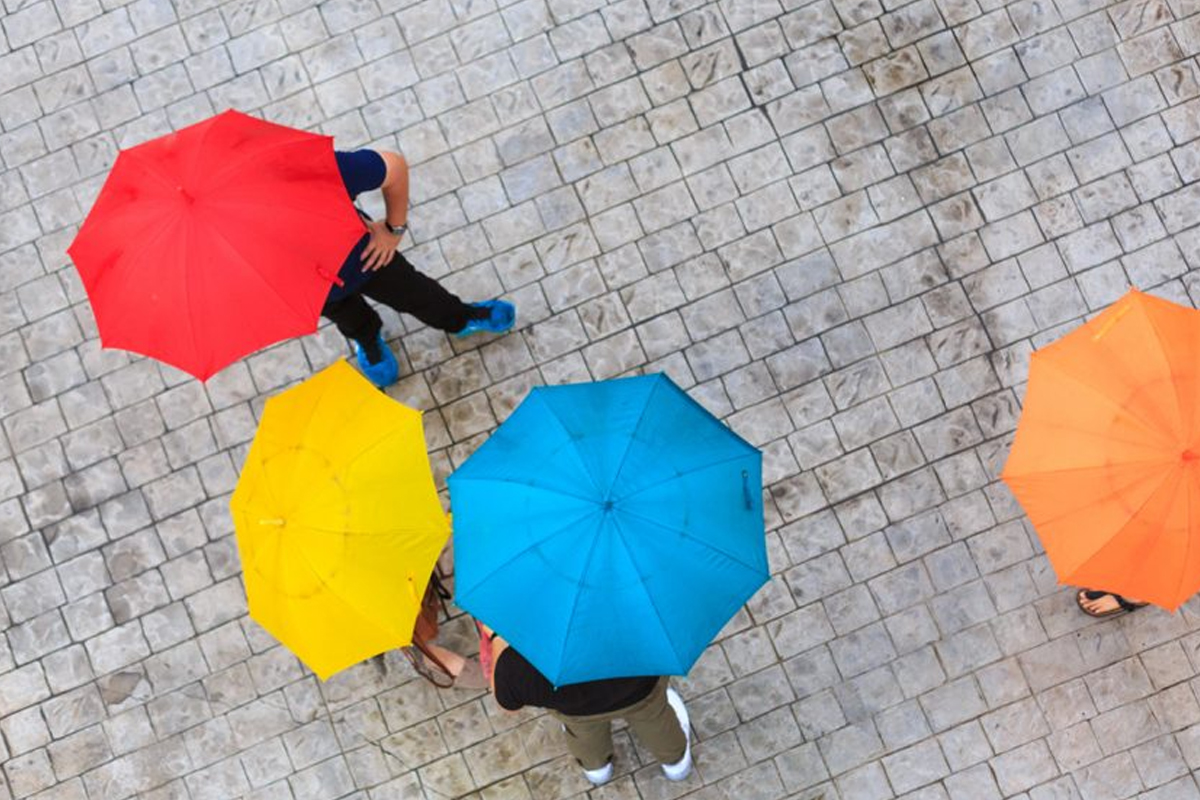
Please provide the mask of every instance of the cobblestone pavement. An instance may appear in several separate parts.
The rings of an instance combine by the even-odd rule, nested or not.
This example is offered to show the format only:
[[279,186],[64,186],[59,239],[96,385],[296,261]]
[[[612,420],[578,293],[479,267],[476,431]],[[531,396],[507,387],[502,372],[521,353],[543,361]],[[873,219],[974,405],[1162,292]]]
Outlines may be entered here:
[[[54,800],[510,798],[919,800],[1200,798],[1200,605],[1093,623],[1057,583],[1022,512],[996,478],[1011,438],[1030,353],[1135,285],[1187,303],[1200,298],[1200,4],[1193,0],[643,0],[247,0],[3,1],[0,87],[0,797]],[[765,453],[771,580],[680,683],[696,726],[696,773],[676,786],[621,731],[616,781],[591,793],[546,716],[502,714],[487,695],[427,688],[396,653],[320,683],[248,618],[227,502],[264,398],[348,352],[331,330],[248,357],[203,385],[149,361],[99,349],[90,308],[64,252],[118,150],[231,106],[336,135],[339,145],[402,148],[414,165],[411,259],[471,299],[504,293],[521,307],[518,333],[466,344],[387,316],[407,376],[391,394],[423,409],[439,481],[471,452],[533,385],[662,369]],[[448,637],[467,641],[461,616]]]

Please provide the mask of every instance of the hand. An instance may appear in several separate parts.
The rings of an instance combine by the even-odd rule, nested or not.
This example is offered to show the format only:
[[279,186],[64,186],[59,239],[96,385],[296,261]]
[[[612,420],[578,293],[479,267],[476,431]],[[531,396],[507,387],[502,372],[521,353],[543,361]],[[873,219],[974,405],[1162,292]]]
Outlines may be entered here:
[[400,243],[402,237],[391,233],[385,222],[381,220],[365,222],[370,238],[365,248],[362,257],[363,263],[362,272],[376,271],[389,263]]

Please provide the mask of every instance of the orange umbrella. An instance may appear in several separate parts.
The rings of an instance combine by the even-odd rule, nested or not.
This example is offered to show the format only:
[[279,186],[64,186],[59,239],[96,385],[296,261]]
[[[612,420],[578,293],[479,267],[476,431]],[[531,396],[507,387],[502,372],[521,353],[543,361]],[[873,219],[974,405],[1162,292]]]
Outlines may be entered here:
[[1061,582],[1107,590],[1174,610],[1200,588],[1200,312],[1132,290],[1090,322],[1033,354],[1025,403],[1012,448],[1002,476],[1029,515]]

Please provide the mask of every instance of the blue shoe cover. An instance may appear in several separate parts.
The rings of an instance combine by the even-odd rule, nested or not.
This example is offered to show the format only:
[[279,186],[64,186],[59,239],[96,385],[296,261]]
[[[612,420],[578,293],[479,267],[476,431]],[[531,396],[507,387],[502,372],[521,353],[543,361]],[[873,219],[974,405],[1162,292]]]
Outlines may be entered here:
[[489,314],[486,318],[469,320],[463,329],[454,334],[460,338],[481,332],[485,332],[497,334],[505,332],[512,328],[516,317],[516,309],[512,303],[498,299],[469,304],[471,307],[488,309]]
[[368,357],[360,343],[355,341],[356,360],[362,373],[377,387],[382,389],[397,382],[399,378],[399,365],[396,358],[384,341],[381,332],[377,337],[377,344],[382,355],[381,360],[373,364],[368,361]]

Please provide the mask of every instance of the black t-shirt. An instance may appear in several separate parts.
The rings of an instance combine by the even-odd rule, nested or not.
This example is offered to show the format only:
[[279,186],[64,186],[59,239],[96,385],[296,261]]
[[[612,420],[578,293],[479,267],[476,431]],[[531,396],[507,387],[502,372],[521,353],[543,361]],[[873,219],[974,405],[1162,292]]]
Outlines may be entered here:
[[494,666],[495,697],[502,708],[515,711],[526,705],[551,709],[570,716],[584,716],[615,711],[632,705],[649,696],[659,679],[657,676],[607,679],[565,685],[557,688],[511,646],[501,653]]

